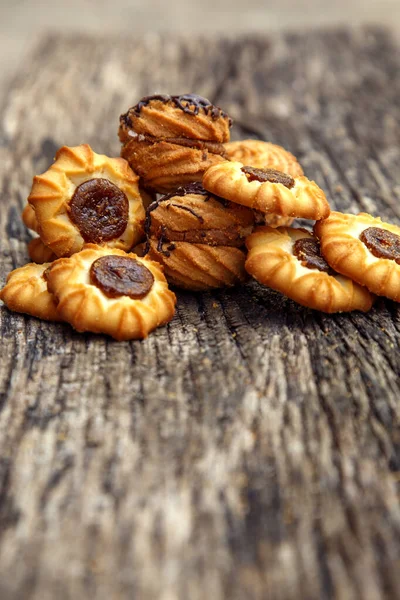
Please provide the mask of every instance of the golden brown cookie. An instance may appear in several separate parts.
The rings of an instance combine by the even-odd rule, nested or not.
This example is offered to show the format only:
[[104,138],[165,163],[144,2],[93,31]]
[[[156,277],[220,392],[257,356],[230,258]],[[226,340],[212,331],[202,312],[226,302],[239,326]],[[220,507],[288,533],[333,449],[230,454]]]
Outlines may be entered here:
[[349,279],[332,271],[320,253],[318,240],[304,229],[260,227],[256,229],[252,235],[247,238],[246,243],[249,252],[246,262],[246,270],[260,283],[280,292],[304,306],[324,312],[330,313],[357,310],[369,311],[375,298],[368,290]]
[[57,256],[68,256],[80,250],[86,241],[127,250],[140,240],[143,232],[144,210],[138,188],[138,178],[122,158],[111,158],[94,153],[87,144],[75,147],[63,147],[57,152],[54,164],[42,175],[34,177],[32,189],[28,201],[34,210],[39,227],[41,239]]
[[148,136],[155,138],[182,138],[189,140],[211,141],[220,143],[229,142],[232,121],[225,112],[205,98],[194,94],[186,94],[178,96],[160,95],[145,96],[134,106],[127,111],[120,119],[120,137],[122,142],[134,134]]
[[239,162],[245,165],[261,169],[266,168],[274,169],[288,174],[292,177],[298,177],[304,174],[302,169],[295,156],[280,146],[271,143],[258,140],[248,139],[239,141],[231,142],[225,144],[226,155],[229,160]]
[[243,246],[245,237],[251,233],[254,225],[254,214],[250,209],[213,196],[202,187],[201,183],[197,182],[180,188],[161,198],[147,210],[146,227],[146,233],[150,236],[161,238],[165,241],[182,241],[200,244],[231,246]]
[[146,337],[150,331],[170,321],[174,315],[176,298],[169,289],[165,278],[159,265],[147,259],[119,250],[87,244],[84,249],[68,258],[61,258],[54,262],[47,276],[49,289],[59,301],[58,308],[59,314],[78,331],[88,331],[108,334],[118,340],[141,339]]
[[225,162],[209,168],[203,176],[203,186],[212,193],[232,201],[266,213],[283,216],[305,218],[315,220],[327,217],[330,211],[329,205],[323,191],[312,181],[303,176],[293,178],[289,175],[270,169],[261,169],[245,166],[238,162]]
[[141,177],[145,187],[156,192],[165,193],[173,190],[177,187],[194,181],[200,181],[205,170],[213,164],[224,161],[225,149],[222,143],[229,141],[229,129],[232,121],[222,110],[212,104],[206,99],[194,94],[187,94],[179,96],[157,95],[146,97],[120,117],[119,137],[122,144],[121,154]]
[[40,238],[34,238],[29,242],[28,247],[28,254],[32,261],[38,264],[48,263],[52,262],[58,258],[52,251],[51,249],[44,245]]
[[28,204],[27,204],[24,209],[22,213],[22,220],[26,227],[31,230],[37,233],[39,233],[39,226],[36,217],[34,209]]
[[48,290],[46,280],[44,276],[46,270],[50,267],[50,263],[46,263],[41,265],[30,263],[13,271],[8,275],[6,284],[0,292],[0,298],[10,310],[23,313],[46,320],[54,321],[58,321],[62,320],[57,311],[57,305],[54,296]]
[[400,301],[400,227],[384,222],[365,213],[355,215],[332,212],[328,218],[315,224],[315,233],[320,240],[322,252],[328,263],[337,271],[364,285],[375,294],[387,297],[396,301]]
[[228,246],[212,246],[205,244],[198,244],[183,242],[160,243],[160,240],[151,239],[148,256],[162,265],[169,283],[183,289],[195,291],[202,291],[217,288],[237,285],[247,280],[247,275],[244,266],[246,256],[244,251],[236,247]]

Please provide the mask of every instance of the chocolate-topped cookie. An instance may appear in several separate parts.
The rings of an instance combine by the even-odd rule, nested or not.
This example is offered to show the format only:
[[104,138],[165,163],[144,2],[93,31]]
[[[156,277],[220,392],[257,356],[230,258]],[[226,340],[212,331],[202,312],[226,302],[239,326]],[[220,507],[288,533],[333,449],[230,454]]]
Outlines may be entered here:
[[223,160],[225,156],[224,142],[229,142],[231,120],[225,112],[207,99],[195,94],[185,94],[177,96],[159,94],[142,98],[139,102],[120,117],[119,137],[122,144],[121,154],[141,177],[146,188],[161,193],[168,192],[180,185],[194,181],[201,181],[202,175],[209,166]]
[[147,241],[145,252],[149,252],[149,256],[163,264],[167,279],[179,287],[194,290],[203,290],[237,284],[246,279],[244,264],[245,255],[242,249],[246,236],[250,234],[254,225],[254,215],[251,210],[212,195],[204,189],[200,183],[196,182],[179,188],[150,205],[146,212],[146,228]]

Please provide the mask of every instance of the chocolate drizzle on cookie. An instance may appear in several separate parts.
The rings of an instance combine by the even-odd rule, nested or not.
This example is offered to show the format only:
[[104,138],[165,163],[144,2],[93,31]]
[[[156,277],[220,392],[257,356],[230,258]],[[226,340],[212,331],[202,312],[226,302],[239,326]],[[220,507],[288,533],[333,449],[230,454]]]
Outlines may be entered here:
[[[170,102],[187,114],[197,116],[200,110],[204,111],[207,116],[209,114],[214,121],[220,117],[228,118],[230,127],[234,121],[221,109],[213,104],[207,99],[196,94],[170,95],[157,94],[155,95],[145,96],[130,110],[134,111],[135,115],[139,116],[142,108],[149,105],[150,102],[157,100],[166,103]],[[121,118],[125,118],[123,114]]]
[[171,204],[167,206],[173,206],[182,210],[184,210],[190,213],[197,218],[200,222],[200,223],[204,223],[204,218],[200,215],[199,215],[190,207],[185,206],[171,203]]
[[93,262],[90,269],[90,277],[91,283],[100,289],[107,297],[114,298],[122,296],[128,296],[133,299],[140,299],[147,295],[153,286],[154,281],[154,277],[150,270],[137,260],[130,257],[111,255],[101,257]]
[[86,242],[99,243],[115,239],[124,233],[128,223],[129,203],[125,193],[108,179],[96,178],[84,182],[77,187],[70,201],[68,209],[71,219],[78,228],[82,236]]
[[[189,194],[205,196],[204,201],[206,202],[211,198],[221,203],[225,208],[230,205],[229,201],[214,195],[204,189],[201,182],[192,182],[186,185],[178,187],[176,190],[165,195],[156,200],[149,205],[146,210],[145,226],[146,242],[144,249],[144,256],[150,251],[150,240],[152,220],[151,217],[151,213],[158,208],[161,203],[176,197],[183,197]],[[157,250],[167,256],[171,255],[169,251],[175,249],[175,247],[172,248],[168,247],[167,251],[163,251],[163,244],[168,241],[165,234],[166,228],[164,227],[162,231],[158,243]],[[179,204],[171,203],[171,205],[191,213],[203,224],[204,220],[202,216],[197,214],[192,208]],[[200,237],[205,237],[205,235],[200,234]]]
[[249,166],[245,166],[240,169],[246,176],[249,182],[258,181],[262,183],[267,182],[282,184],[289,189],[293,188],[295,184],[295,180],[289,175],[280,171],[273,169],[266,168],[264,169],[259,169]]
[[362,232],[359,237],[361,241],[365,244],[370,251],[375,257],[393,260],[398,264],[400,264],[400,236],[392,232],[382,228],[374,227],[369,227]]
[[297,239],[293,246],[293,253],[298,259],[304,267],[311,269],[317,269],[332,275],[332,270],[321,254],[320,245],[318,240],[314,238],[307,238]]

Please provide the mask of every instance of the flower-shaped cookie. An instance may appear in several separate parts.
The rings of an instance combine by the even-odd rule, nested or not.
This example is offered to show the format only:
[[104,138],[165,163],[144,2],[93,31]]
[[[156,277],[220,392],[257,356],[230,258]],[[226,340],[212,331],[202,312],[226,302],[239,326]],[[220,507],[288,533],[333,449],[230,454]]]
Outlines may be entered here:
[[29,242],[28,247],[28,252],[29,256],[34,263],[41,264],[46,263],[50,263],[59,258],[53,253],[51,249],[44,245],[40,238],[36,237]]
[[39,233],[39,226],[36,217],[35,212],[31,205],[27,204],[24,209],[22,213],[22,220],[26,227],[32,231]]
[[349,279],[332,271],[320,253],[318,240],[304,229],[259,227],[245,241],[249,251],[246,263],[246,270],[260,283],[278,291],[299,303],[310,308],[329,313],[357,310],[368,311],[372,306],[374,297],[368,290]]
[[147,259],[116,249],[112,249],[91,244],[86,244],[84,249],[68,258],[62,258],[55,261],[47,275],[49,289],[55,296],[58,302],[58,313],[77,330],[108,334],[118,340],[141,339],[147,337],[148,333],[157,327],[170,321],[174,314],[176,297],[169,289],[160,265]]
[[30,263],[13,271],[8,275],[6,284],[0,292],[0,298],[10,310],[28,314],[45,320],[58,321],[62,320],[57,311],[57,304],[52,294],[48,291],[45,272],[52,264],[46,263],[41,265]]
[[315,220],[327,217],[330,211],[329,205],[324,193],[316,183],[303,176],[293,178],[289,175],[272,169],[259,169],[243,165],[238,162],[225,162],[209,168],[203,176],[203,186],[212,193],[232,201],[265,213],[271,213],[282,216],[305,218]]
[[322,252],[328,263],[337,271],[353,279],[373,292],[378,295],[387,297],[396,301],[400,301],[400,227],[382,221],[366,213],[355,215],[332,212],[328,218],[315,224],[314,231],[320,240]]
[[91,242],[121,249],[128,250],[139,241],[143,232],[144,210],[138,188],[138,178],[132,171],[126,161],[120,158],[111,158],[94,153],[87,144],[75,147],[63,147],[57,152],[54,164],[42,175],[34,177],[32,189],[28,199],[29,204],[33,207],[42,241],[58,256],[69,256],[82,248],[85,242]]
[[298,177],[304,174],[302,169],[295,156],[280,146],[267,142],[258,140],[248,139],[239,141],[231,142],[225,144],[226,156],[229,160],[239,162],[245,165],[261,169],[266,168],[274,169],[290,175],[292,177]]

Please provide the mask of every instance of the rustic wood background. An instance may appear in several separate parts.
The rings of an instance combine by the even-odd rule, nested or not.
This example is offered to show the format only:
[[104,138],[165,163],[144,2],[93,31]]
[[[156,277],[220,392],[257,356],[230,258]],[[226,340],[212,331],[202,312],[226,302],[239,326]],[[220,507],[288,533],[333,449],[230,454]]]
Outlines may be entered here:
[[[177,313],[172,323],[141,342],[117,343],[106,337],[76,334],[66,325],[52,324],[0,310],[0,599],[125,599],[198,600],[391,599],[400,597],[399,417],[400,311],[396,303],[380,300],[370,313],[327,316],[303,308],[252,282],[245,287],[208,294],[180,293]],[[334,207],[348,211],[364,210],[400,222],[400,52],[385,30],[365,29],[355,31],[337,30],[301,35],[215,39],[151,35],[138,39],[45,38],[26,61],[1,101],[0,158],[0,280],[27,260],[26,243],[30,238],[19,217],[34,173],[45,171],[59,145],[89,142],[97,152],[118,154],[117,117],[144,94],[159,91],[172,93],[197,92],[217,102],[236,117],[234,136],[258,137],[285,145],[299,157],[308,175],[324,187]]]

